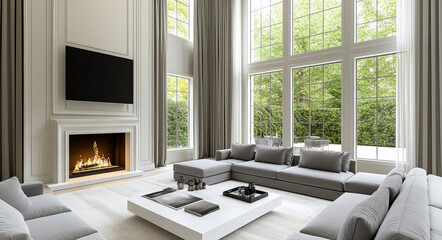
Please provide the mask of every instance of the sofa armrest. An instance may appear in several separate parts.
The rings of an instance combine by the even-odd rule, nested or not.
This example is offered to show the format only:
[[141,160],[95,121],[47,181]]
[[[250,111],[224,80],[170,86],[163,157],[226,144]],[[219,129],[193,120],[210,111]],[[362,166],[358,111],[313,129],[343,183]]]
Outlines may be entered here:
[[29,197],[40,195],[42,195],[44,192],[44,184],[41,182],[35,182],[33,183],[27,183],[21,184],[21,187],[26,196]]
[[220,150],[217,150],[215,156],[216,160],[225,160],[229,158],[231,153],[231,149],[224,149]]
[[356,160],[352,159],[351,159],[350,163],[350,167],[349,171],[355,173],[356,175],[357,169],[357,164]]

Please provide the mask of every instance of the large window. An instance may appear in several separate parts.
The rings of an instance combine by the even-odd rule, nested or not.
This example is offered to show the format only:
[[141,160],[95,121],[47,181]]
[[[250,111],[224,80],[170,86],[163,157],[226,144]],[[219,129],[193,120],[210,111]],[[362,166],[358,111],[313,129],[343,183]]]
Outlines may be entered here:
[[167,0],[167,27],[168,33],[170,33],[183,38],[189,39],[190,29],[190,17],[189,19],[190,13],[189,0]]
[[392,151],[396,143],[396,55],[386,55],[388,56],[372,57],[357,60],[357,154],[358,158],[393,160],[395,159],[395,151]]
[[392,36],[396,34],[396,8],[397,0],[358,0],[357,3],[357,41],[359,42]]
[[396,0],[249,0],[242,2],[243,26],[249,26],[248,37],[243,38],[244,72],[244,85],[249,84],[250,88],[242,90],[242,94],[249,96],[249,100],[241,106],[250,115],[244,116],[243,127],[248,130],[245,139],[252,142],[255,137],[282,135],[284,147],[293,146],[296,153],[305,145],[305,139],[317,137],[331,141],[329,146],[320,145],[327,149],[352,152],[352,157],[367,160],[395,160],[396,130],[396,37]]
[[253,112],[251,120],[251,125],[253,129],[253,138],[259,138],[267,136],[274,136],[277,134],[281,137],[283,133],[282,128],[282,108],[283,76],[282,72],[278,71],[276,72],[266,73],[253,75],[251,78],[252,94],[252,106]]
[[[330,144],[337,145],[341,144],[341,63],[328,64],[316,66],[297,68],[293,69],[293,117],[294,143],[297,144],[301,143],[310,136],[315,136],[330,140]],[[340,149],[340,145],[334,148]]]
[[293,0],[292,8],[293,10],[293,54],[296,54],[325,49],[333,47],[341,46],[341,0]]
[[283,0],[251,0],[250,5],[250,58],[251,62],[258,62],[272,59],[281,58],[283,54],[282,38],[283,34]]
[[167,78],[167,133],[168,137],[167,142],[167,148],[185,148],[189,147],[189,129],[190,125],[189,116],[190,109],[189,84],[190,78],[168,75]]

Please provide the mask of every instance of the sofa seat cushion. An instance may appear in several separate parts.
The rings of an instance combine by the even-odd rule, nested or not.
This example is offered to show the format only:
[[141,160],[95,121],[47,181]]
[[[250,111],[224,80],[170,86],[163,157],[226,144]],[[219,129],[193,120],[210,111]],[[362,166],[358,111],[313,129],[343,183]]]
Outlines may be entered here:
[[348,192],[358,193],[365,194],[371,194],[375,192],[386,177],[386,175],[381,174],[377,174],[362,172],[358,172],[353,176],[345,182],[344,187],[345,191]]
[[30,231],[30,234],[33,240],[57,240],[61,239],[66,240],[72,240],[81,238],[97,232],[97,231],[84,221],[72,212],[68,212],[50,216],[34,219],[26,221]]
[[437,176],[433,175],[429,174],[431,175],[428,175],[429,197],[429,201],[431,207],[432,206],[442,209],[442,187],[441,189],[442,183],[442,177]]
[[187,175],[194,176],[199,178],[203,178],[220,174],[231,171],[231,164],[224,162],[205,159],[195,160],[179,163],[174,164],[173,167],[174,172],[182,173]]
[[227,159],[225,160],[219,160],[219,162],[223,162],[232,164],[233,165],[246,162],[245,160],[233,159]]
[[289,168],[289,167],[290,166],[265,163],[252,161],[248,161],[250,162],[241,163],[241,164],[232,165],[232,171],[234,172],[246,174],[273,179],[277,179],[277,172],[281,170]]
[[339,233],[352,209],[360,203],[365,200],[369,198],[369,195],[353,193],[344,193],[327,207],[301,230],[300,232],[306,234],[324,238],[329,239],[337,239]]
[[99,233],[95,233],[78,239],[79,240],[106,240],[106,238],[102,235]]
[[281,171],[277,175],[277,179],[279,180],[301,184],[340,191],[344,191],[344,183],[355,174],[351,172],[342,172],[338,173],[311,169],[295,166]]
[[435,233],[442,236],[442,209],[430,206],[429,210],[430,212],[430,219],[431,233]]
[[0,200],[0,240],[31,240],[29,229],[24,220],[23,216],[19,211],[2,200]]
[[26,211],[23,214],[25,220],[31,220],[31,219],[43,217],[71,211],[69,208],[54,196],[51,194],[43,194],[45,195],[40,195],[28,198],[32,202],[32,206]]

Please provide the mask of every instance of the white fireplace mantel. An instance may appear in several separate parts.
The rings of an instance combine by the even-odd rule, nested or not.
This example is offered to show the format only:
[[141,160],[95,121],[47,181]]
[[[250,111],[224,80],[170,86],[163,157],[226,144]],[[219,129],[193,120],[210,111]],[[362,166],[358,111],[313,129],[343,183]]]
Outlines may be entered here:
[[[56,132],[57,146],[56,183],[50,186],[51,190],[56,190],[66,188],[69,181],[69,135],[88,134],[123,133],[127,133],[129,136],[129,168],[127,172],[120,175],[128,177],[142,175],[142,171],[138,171],[139,143],[139,120],[123,119],[115,119],[111,120],[107,119],[59,119],[55,120],[57,128]],[[90,180],[92,178],[85,178],[85,180],[82,184],[77,181],[70,187],[77,187],[77,186],[100,182],[100,175],[102,175],[102,181],[107,181],[122,178],[113,176],[109,178],[109,174],[100,174]]]

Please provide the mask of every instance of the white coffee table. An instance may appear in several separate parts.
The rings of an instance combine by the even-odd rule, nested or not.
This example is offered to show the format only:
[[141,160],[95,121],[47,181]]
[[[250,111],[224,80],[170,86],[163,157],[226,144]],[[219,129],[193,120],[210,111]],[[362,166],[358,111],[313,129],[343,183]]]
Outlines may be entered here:
[[189,192],[186,190],[180,190],[192,195],[202,198],[206,201],[220,205],[220,210],[211,213],[201,217],[185,212],[184,209],[175,210],[140,196],[135,197],[129,200],[127,207],[129,211],[170,232],[184,239],[219,239],[247,224],[272,210],[281,204],[281,199],[280,195],[268,192],[268,196],[253,203],[249,203],[228,197],[222,195],[224,190],[247,184],[230,181],[211,186],[204,190]]

